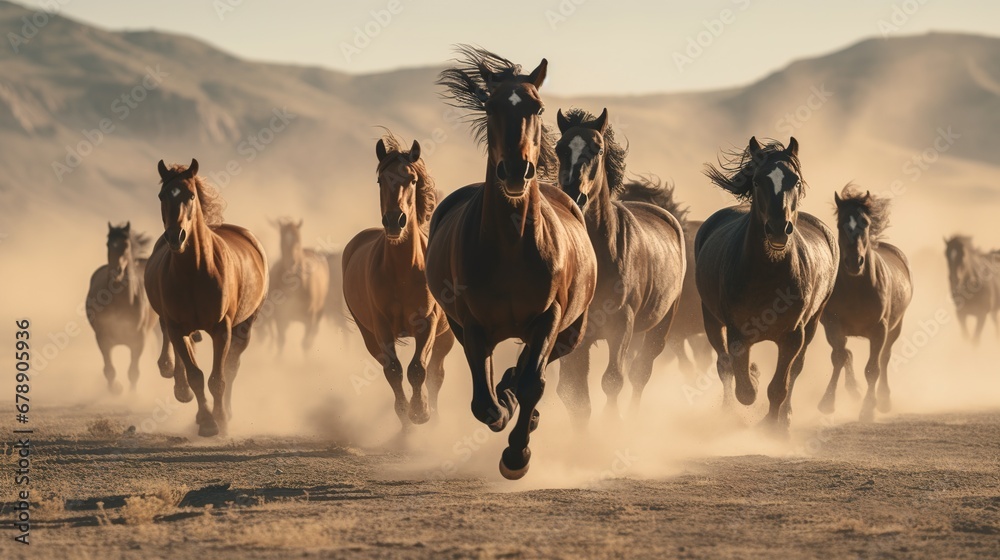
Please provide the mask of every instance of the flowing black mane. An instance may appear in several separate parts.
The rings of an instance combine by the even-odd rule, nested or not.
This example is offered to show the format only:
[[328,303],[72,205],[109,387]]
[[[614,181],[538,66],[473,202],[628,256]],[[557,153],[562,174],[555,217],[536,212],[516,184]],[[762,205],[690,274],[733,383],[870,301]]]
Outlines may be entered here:
[[[455,66],[441,72],[437,84],[444,87],[445,91],[442,95],[448,105],[471,112],[463,120],[471,126],[474,137],[480,146],[485,147],[487,142],[487,118],[485,106],[490,97],[490,92],[494,83],[499,83],[518,80],[522,81],[527,77],[521,73],[522,67],[496,54],[481,48],[468,45],[457,45],[456,50],[458,55]],[[555,151],[556,138],[549,127],[543,123],[539,158],[537,165],[539,177],[550,180],[555,177],[559,166]],[[485,75],[490,75],[494,77],[493,83],[487,83]]]
[[[628,152],[628,146],[622,146],[616,139],[612,125],[608,122],[603,136],[605,144],[604,164],[609,188],[613,194],[619,193],[624,189],[625,161]],[[595,115],[579,108],[572,108],[563,114],[570,127],[582,126],[598,119]]]
[[679,221],[682,226],[686,225],[689,208],[681,206],[680,202],[675,197],[675,185],[667,181],[663,181],[654,175],[640,176],[624,185],[618,197],[621,201],[633,201],[646,202],[665,209]]
[[872,241],[876,243],[882,239],[885,230],[889,225],[889,215],[890,199],[861,192],[854,183],[848,183],[843,189],[836,209],[839,221],[840,213],[855,209],[860,211],[870,219],[870,234]]
[[785,146],[779,141],[771,139],[765,139],[764,143],[756,155],[751,155],[749,147],[743,149],[727,150],[719,158],[719,166],[705,164],[705,175],[716,185],[731,193],[739,200],[743,202],[750,202],[753,197],[753,176],[756,168],[778,155],[789,162],[799,176],[801,183],[799,195],[804,197],[806,184],[801,172],[800,162],[797,156],[785,151]]

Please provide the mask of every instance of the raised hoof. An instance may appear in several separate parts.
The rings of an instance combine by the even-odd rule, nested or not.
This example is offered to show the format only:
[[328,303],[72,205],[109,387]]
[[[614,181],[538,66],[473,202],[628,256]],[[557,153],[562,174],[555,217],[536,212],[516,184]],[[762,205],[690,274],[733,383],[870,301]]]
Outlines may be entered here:
[[175,367],[173,363],[158,363],[160,375],[164,378],[173,378],[175,374]]
[[429,409],[426,405],[422,407],[411,405],[408,417],[413,424],[426,424],[430,419],[430,413]]
[[[502,476],[508,480],[518,480],[524,477],[529,468],[530,450],[526,447],[522,453],[513,452],[509,446],[502,454],[499,464],[499,469]],[[509,461],[516,465],[511,467],[506,463]],[[517,462],[523,462],[522,466],[516,467]],[[521,455],[520,459],[516,455]]]
[[193,392],[189,386],[179,386],[175,385],[174,390],[175,397],[179,402],[183,403],[187,403],[193,400],[194,396]]
[[834,398],[830,397],[825,397],[821,399],[818,405],[819,411],[825,414],[833,414],[835,411],[835,402]]
[[108,388],[111,393],[116,396],[121,395],[123,391],[123,387],[121,383],[117,381],[113,381],[108,383]]

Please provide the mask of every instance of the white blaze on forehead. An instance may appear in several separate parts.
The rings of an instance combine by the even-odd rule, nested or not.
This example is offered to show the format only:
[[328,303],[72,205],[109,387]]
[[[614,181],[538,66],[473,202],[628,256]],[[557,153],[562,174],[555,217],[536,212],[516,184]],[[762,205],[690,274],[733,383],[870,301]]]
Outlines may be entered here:
[[853,231],[857,228],[857,222],[854,216],[850,216],[848,225],[850,230]]
[[174,187],[171,192],[171,194],[173,197],[177,197],[179,196],[181,192],[180,188],[176,187]]
[[570,141],[568,145],[571,151],[571,166],[575,167],[587,143],[579,136],[576,136]]
[[784,172],[780,168],[776,167],[768,176],[771,180],[774,186],[774,191],[776,195],[781,193],[783,189],[782,187],[784,176]]
[[518,96],[516,92],[513,92],[509,98],[509,100],[513,106],[515,106],[520,102],[522,101],[520,97]]

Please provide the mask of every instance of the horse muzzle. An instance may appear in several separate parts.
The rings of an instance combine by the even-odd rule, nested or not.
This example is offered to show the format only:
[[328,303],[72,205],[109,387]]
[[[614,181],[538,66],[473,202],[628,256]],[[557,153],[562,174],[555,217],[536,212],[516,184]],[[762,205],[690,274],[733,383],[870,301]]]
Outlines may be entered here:
[[530,181],[536,177],[536,165],[529,161],[523,161],[515,163],[509,163],[502,161],[498,163],[495,171],[501,187],[505,195],[511,198],[519,198],[523,196]]
[[185,229],[178,227],[176,231],[169,229],[164,233],[164,237],[167,244],[170,249],[175,252],[181,252],[184,248],[188,237]]
[[388,212],[382,216],[382,224],[385,232],[386,238],[392,241],[398,240],[402,237],[403,231],[406,226],[408,220],[406,214],[401,212]]
[[781,251],[785,249],[794,230],[794,226],[790,221],[786,221],[780,230],[772,226],[769,220],[765,225],[764,229],[765,237],[769,247],[773,250],[777,251]]
[[864,256],[860,256],[855,259],[844,259],[843,262],[845,270],[850,276],[859,276],[863,273],[866,260]]

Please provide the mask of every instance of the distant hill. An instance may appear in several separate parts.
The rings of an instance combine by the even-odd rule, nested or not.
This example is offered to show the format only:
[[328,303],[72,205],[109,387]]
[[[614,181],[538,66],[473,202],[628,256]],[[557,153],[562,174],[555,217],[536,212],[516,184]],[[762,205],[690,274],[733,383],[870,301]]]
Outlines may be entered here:
[[[23,221],[71,214],[92,223],[132,218],[150,229],[157,225],[155,162],[199,159],[202,169],[224,188],[233,221],[259,226],[280,213],[304,215],[319,233],[343,237],[365,225],[376,223],[373,146],[382,124],[407,139],[419,138],[441,189],[447,191],[484,177],[484,161],[459,116],[440,101],[434,81],[441,68],[421,68],[358,76],[312,67],[259,63],[240,59],[193,38],[151,31],[113,33],[55,15],[28,43],[0,49],[0,221],[14,228]],[[820,200],[808,202],[818,211],[827,211],[830,192],[852,178],[880,192],[901,181],[903,192],[919,193],[906,204],[922,207],[940,196],[975,207],[1000,201],[1000,38],[930,33],[922,36],[867,40],[832,54],[797,62],[754,83],[722,91],[674,94],[563,99],[545,97],[553,124],[557,107],[579,106],[596,112],[605,106],[631,146],[630,169],[674,179],[699,215],[728,202],[701,178],[701,163],[714,160],[720,148],[744,143],[751,134],[786,139],[793,132],[802,143],[805,174]],[[0,1],[0,31],[20,33],[27,8]],[[919,161],[920,154],[938,142],[938,151],[927,154],[934,162]],[[963,216],[945,218],[961,225]]]

